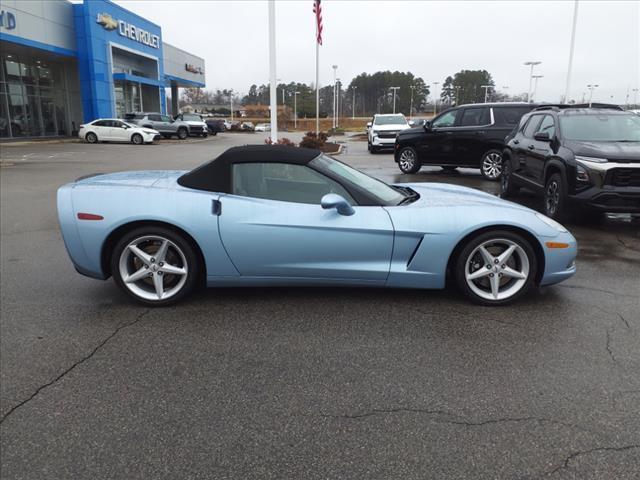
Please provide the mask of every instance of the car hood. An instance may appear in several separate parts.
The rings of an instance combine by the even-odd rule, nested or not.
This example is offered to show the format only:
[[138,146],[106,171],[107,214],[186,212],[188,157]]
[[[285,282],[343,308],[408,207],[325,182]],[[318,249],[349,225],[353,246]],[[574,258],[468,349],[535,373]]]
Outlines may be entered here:
[[394,125],[374,125],[373,124],[372,129],[376,131],[392,131],[405,130],[409,128],[410,128],[408,124],[402,125],[396,124]]
[[532,210],[519,204],[504,200],[491,194],[467,187],[450,184],[440,183],[411,183],[407,184],[398,184],[398,186],[409,187],[420,194],[420,198],[415,202],[407,206],[422,207],[457,207],[472,206],[476,207],[481,206],[506,208],[532,212]]
[[207,126],[205,122],[199,121],[194,121],[188,120],[190,121],[182,121],[185,123],[189,125],[196,126],[201,126],[205,127]]
[[567,141],[564,145],[568,148],[576,155],[601,158],[605,158],[611,161],[632,162],[636,162],[640,163],[640,142],[595,142],[573,141]]
[[158,170],[156,171],[137,171],[121,172],[106,174],[95,174],[81,177],[74,182],[74,186],[124,186],[147,187],[174,182],[180,176],[187,172],[185,171],[170,171]]

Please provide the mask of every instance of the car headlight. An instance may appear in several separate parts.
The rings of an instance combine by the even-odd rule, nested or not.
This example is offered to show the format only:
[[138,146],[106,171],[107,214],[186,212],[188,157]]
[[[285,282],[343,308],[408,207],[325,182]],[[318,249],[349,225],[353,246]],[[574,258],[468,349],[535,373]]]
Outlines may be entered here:
[[143,132],[149,134],[155,134],[156,132],[154,130],[144,129]]
[[378,137],[378,132],[374,130],[372,132],[372,136],[376,137],[377,135]]
[[535,213],[536,217],[538,218],[546,224],[551,227],[561,232],[566,233],[569,231],[562,225],[558,222],[542,214],[538,213]]
[[575,158],[578,161],[580,161],[592,163],[606,163],[608,160],[604,158],[595,157],[581,156],[576,155]]
[[576,179],[578,182],[589,183],[590,179],[589,175],[587,171],[583,166],[579,165],[577,165],[576,174]]

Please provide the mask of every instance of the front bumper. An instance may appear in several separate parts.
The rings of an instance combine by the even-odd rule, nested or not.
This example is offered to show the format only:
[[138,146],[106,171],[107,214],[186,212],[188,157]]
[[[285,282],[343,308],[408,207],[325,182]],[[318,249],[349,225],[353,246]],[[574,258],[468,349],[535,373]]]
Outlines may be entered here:
[[[640,184],[637,180],[640,176],[640,163],[623,163],[609,162],[600,164],[583,162],[578,162],[588,173],[591,185],[568,196],[572,202],[584,204],[593,209],[604,212],[621,213],[640,213]],[[623,181],[619,172],[626,172]]]
[[382,138],[378,136],[374,136],[371,142],[373,146],[380,147],[387,147],[391,148],[395,145],[396,137],[384,138]]
[[545,240],[556,243],[565,243],[570,246],[567,248],[552,248],[547,245],[547,241],[542,242],[542,246],[545,256],[545,262],[544,273],[540,281],[540,286],[552,285],[563,281],[573,276],[576,272],[576,266],[575,262],[578,251],[576,239],[569,232],[563,232],[555,237],[545,237]]

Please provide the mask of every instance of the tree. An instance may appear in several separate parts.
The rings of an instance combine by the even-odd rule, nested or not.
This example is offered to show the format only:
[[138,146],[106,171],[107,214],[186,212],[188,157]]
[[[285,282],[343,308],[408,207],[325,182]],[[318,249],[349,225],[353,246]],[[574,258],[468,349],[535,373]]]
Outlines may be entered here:
[[[485,70],[462,70],[454,75],[452,83],[453,94],[457,104],[476,103],[480,103],[484,102],[485,94],[485,89],[481,86],[486,85],[492,86],[488,90],[487,95],[489,99],[494,92],[494,82],[489,72]],[[445,82],[451,77],[446,77]]]
[[341,111],[347,113],[353,111],[353,88],[356,87],[355,96],[355,110],[357,116],[367,116],[377,113],[391,113],[393,109],[393,92],[389,87],[400,87],[396,92],[396,111],[410,115],[411,99],[413,89],[413,111],[420,111],[424,109],[429,90],[422,78],[416,77],[410,72],[385,71],[372,74],[363,73],[354,78],[348,86]]
[[455,94],[456,90],[454,86],[454,78],[448,75],[443,83],[440,98],[443,103],[450,105],[456,101]]

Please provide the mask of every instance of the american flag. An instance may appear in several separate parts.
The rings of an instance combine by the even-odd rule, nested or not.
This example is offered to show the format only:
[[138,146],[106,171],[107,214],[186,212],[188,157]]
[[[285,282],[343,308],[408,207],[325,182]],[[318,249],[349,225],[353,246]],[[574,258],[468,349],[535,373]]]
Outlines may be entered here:
[[316,35],[318,44],[322,45],[322,32],[323,28],[322,23],[322,17],[321,0],[315,0],[314,3],[313,11],[316,17],[316,23],[317,21],[316,30]]

